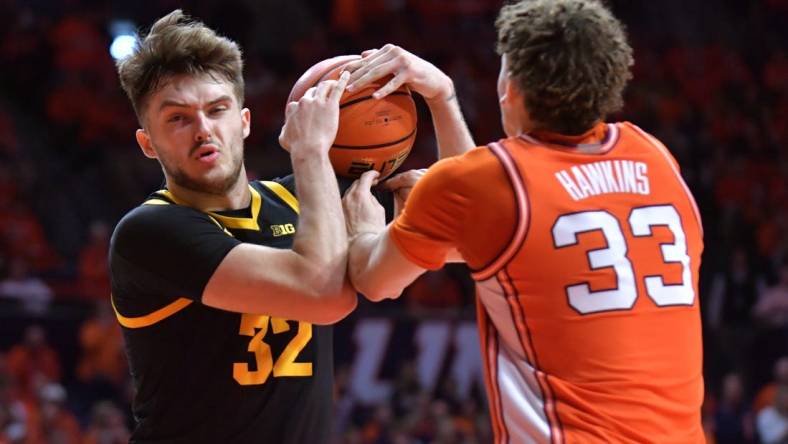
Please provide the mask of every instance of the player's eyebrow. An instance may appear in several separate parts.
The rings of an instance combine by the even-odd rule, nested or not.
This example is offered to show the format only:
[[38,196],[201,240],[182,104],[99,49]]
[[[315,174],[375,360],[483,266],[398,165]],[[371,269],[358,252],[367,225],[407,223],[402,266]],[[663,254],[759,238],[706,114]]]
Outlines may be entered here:
[[[167,107],[188,107],[191,105],[173,100],[168,99],[163,101],[160,105],[159,110],[160,111]],[[219,97],[209,102],[208,102],[207,106],[211,106],[224,101],[230,101],[231,97],[228,95],[223,95]]]

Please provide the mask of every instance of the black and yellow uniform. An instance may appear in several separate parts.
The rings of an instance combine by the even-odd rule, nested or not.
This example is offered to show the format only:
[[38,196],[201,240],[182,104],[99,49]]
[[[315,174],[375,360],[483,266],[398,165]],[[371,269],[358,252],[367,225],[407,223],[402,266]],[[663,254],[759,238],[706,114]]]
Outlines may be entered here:
[[127,353],[136,388],[133,410],[137,421],[131,443],[320,443],[329,440],[331,415],[333,372],[332,339],[330,327],[270,317],[264,314],[241,314],[215,309],[201,304],[202,293],[213,273],[228,252],[239,243],[246,242],[277,248],[290,248],[297,228],[298,204],[291,177],[280,181],[250,183],[252,199],[249,209],[208,213],[181,205],[167,190],[155,193],[143,204],[126,215],[114,230],[110,252],[113,305],[124,332]]

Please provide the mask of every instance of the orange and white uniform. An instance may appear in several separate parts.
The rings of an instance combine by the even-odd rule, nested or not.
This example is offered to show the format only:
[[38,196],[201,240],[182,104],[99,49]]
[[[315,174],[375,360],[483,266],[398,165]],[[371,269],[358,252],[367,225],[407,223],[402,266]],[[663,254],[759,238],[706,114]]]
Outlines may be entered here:
[[402,254],[415,264],[431,270],[442,266],[450,249],[457,248],[472,270],[477,289],[478,317],[495,443],[704,443],[700,414],[703,392],[701,331],[697,283],[702,245],[702,227],[694,200],[682,179],[676,162],[660,142],[631,123],[599,124],[582,136],[568,137],[542,132],[509,138],[435,164],[416,185],[401,216],[390,226],[389,235]]

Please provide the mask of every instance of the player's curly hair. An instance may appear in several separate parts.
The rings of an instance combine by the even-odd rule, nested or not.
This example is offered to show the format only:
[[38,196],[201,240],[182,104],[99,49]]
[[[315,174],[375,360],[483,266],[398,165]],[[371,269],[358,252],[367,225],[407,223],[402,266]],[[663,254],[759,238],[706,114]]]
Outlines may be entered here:
[[194,20],[178,9],[156,21],[144,38],[138,39],[134,52],[129,56],[118,61],[117,68],[121,85],[129,98],[141,124],[146,100],[171,76],[184,74],[195,75],[207,75],[230,82],[239,105],[243,104],[244,95],[243,62],[240,48],[234,41],[218,35],[202,23]]
[[622,93],[631,75],[630,68],[633,63],[632,50],[627,41],[623,25],[598,0],[523,0],[503,7],[496,21],[498,33],[497,52],[507,56],[508,71],[524,94],[526,106],[530,116],[541,129],[567,134],[579,134],[591,128],[595,122],[620,109],[623,104]]

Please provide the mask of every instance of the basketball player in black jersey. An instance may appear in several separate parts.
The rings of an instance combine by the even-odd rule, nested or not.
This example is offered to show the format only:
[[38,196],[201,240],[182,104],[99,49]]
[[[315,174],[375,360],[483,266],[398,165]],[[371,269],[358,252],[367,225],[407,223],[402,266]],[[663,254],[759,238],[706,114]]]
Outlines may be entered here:
[[[110,249],[113,306],[124,333],[136,393],[133,408],[137,421],[131,443],[321,443],[329,441],[333,374],[331,324],[346,316],[356,306],[357,296],[345,278],[348,240],[337,184],[327,154],[337,131],[339,99],[349,79],[346,73],[338,82],[325,81],[288,106],[279,144],[290,151],[294,175],[279,180],[247,182],[243,159],[243,141],[250,132],[250,111],[243,107],[242,57],[237,45],[177,10],[157,21],[132,55],[117,64],[121,85],[128,95],[141,125],[135,136],[145,156],[160,161],[167,187],[152,194],[143,204],[129,212],[116,226]],[[363,53],[365,59],[351,65],[353,88],[390,74],[398,74],[379,91],[381,97],[405,83],[425,97],[434,120],[441,158],[473,144],[459,112],[451,80],[431,64],[397,47],[389,46]],[[408,189],[421,173],[407,172],[390,180],[398,194]]]
[[[131,441],[143,443],[319,443],[328,439],[331,414],[333,369],[331,335],[329,324],[342,318],[355,308],[357,296],[345,279],[347,239],[338,186],[327,155],[338,125],[338,103],[348,77],[320,84],[298,102],[289,104],[279,142],[290,150],[294,175],[288,180],[248,183],[243,161],[243,141],[250,131],[250,111],[243,107],[242,60],[238,45],[176,11],[158,20],[133,54],[117,64],[121,84],[132,103],[142,126],[135,136],[144,154],[161,162],[167,186],[122,218],[113,235],[110,254],[113,305],[123,329],[136,390],[133,409],[137,422]],[[294,192],[294,181],[298,183],[298,200]]]

